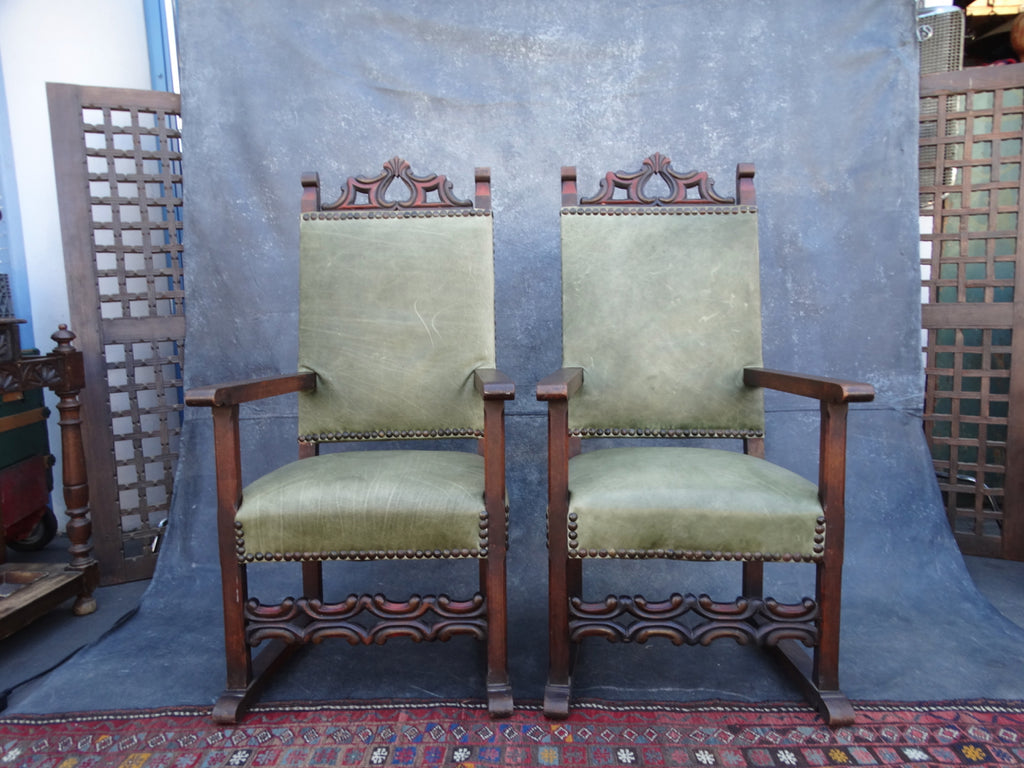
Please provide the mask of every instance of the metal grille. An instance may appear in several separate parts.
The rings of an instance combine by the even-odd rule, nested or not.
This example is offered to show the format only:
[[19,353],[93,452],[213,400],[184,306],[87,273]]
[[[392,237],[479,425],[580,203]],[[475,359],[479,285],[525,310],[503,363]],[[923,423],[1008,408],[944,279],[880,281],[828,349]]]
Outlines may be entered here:
[[918,16],[918,37],[921,43],[920,56],[920,71],[922,75],[960,70],[963,64],[963,50],[965,23],[963,11],[957,7],[920,12]]
[[1021,238],[1022,139],[1024,126],[1024,66],[1015,65],[990,73],[966,72],[922,78],[920,153],[922,309],[926,381],[925,428],[950,524],[964,553],[1019,558],[1024,554],[1021,546],[1020,423],[1019,391],[1024,379],[1017,371],[1024,362],[1024,329],[1014,328],[1023,298],[1016,259]]
[[73,325],[86,359],[87,384],[83,400],[96,552],[107,582],[149,577],[155,562],[154,542],[169,511],[183,409],[182,374],[184,332],[183,237],[180,114],[179,98],[175,94],[49,85],[49,91]]

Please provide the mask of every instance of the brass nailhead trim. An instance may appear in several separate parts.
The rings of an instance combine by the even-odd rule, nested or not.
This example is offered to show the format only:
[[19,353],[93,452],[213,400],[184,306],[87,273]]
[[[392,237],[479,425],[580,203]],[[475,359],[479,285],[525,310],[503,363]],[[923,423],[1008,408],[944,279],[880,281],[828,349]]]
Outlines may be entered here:
[[260,562],[278,562],[340,560],[366,561],[374,560],[486,558],[487,554],[486,547],[477,549],[445,550],[399,550],[377,551],[337,551],[313,553],[248,553],[240,556],[239,560],[247,563]]
[[409,439],[460,438],[481,438],[485,435],[482,430],[467,428],[456,428],[452,429],[414,430],[380,430],[369,432],[350,432],[346,431],[338,432],[311,433],[297,437],[300,442],[333,442],[356,441]]
[[482,512],[480,516],[480,536],[478,548],[473,549],[411,550],[363,551],[336,551],[312,553],[246,553],[243,524],[235,520],[234,525],[236,532],[236,552],[239,563],[297,561],[356,560],[439,559],[486,558],[488,554],[488,527],[487,512]]
[[570,435],[578,437],[630,437],[647,438],[763,438],[765,433],[761,430],[709,429],[667,429],[645,428],[597,428],[590,427],[570,429]]
[[403,210],[344,211],[307,212],[302,214],[302,219],[306,221],[315,220],[386,219],[429,218],[442,218],[483,216],[490,217],[493,212],[483,209],[446,209],[433,210],[427,209]]
[[623,551],[611,550],[579,550],[578,545],[570,544],[569,558],[582,559],[587,558],[610,559],[651,559],[655,558],[681,560],[713,562],[722,561],[733,561],[744,562],[751,561],[774,562],[819,562],[824,558],[817,551],[813,554],[765,553],[758,552],[752,553],[699,551],[681,550],[627,550]]
[[642,206],[620,205],[594,205],[582,207],[565,207],[561,209],[562,215],[595,215],[600,216],[633,215],[727,215],[757,213],[757,206],[738,206],[724,204],[703,206],[697,205],[675,206]]
[[744,552],[695,551],[687,550],[679,551],[671,549],[639,550],[632,549],[623,551],[611,550],[580,550],[578,542],[578,513],[569,513],[568,520],[569,557],[578,559],[592,558],[645,559],[656,558],[699,561],[735,561],[746,562],[751,561],[774,562],[822,562],[824,553],[825,517],[819,517],[816,521],[814,543],[811,554]]

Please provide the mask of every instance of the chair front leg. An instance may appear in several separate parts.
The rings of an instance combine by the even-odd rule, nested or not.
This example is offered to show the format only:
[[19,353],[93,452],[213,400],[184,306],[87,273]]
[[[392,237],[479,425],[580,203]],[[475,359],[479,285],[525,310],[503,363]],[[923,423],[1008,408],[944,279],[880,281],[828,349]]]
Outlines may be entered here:
[[547,539],[549,562],[549,668],[544,700],[544,715],[560,719],[568,716],[571,687],[571,663],[572,657],[569,624],[569,598],[581,589],[581,562],[569,560],[567,519],[568,507],[568,473],[569,441],[567,425],[568,400],[550,400],[549,405],[548,506]]
[[217,514],[218,544],[221,572],[227,678],[225,691],[214,710],[214,718],[220,721],[234,722],[239,714],[236,703],[252,683],[252,653],[246,640],[244,610],[247,597],[247,581],[245,565],[237,560],[234,519],[241,493],[241,471],[237,405],[212,407],[213,419],[218,509]]
[[815,649],[812,667],[812,682],[821,695],[823,713],[831,726],[853,723],[854,711],[839,687],[839,660],[842,572],[844,560],[847,418],[848,404],[823,401],[821,405],[819,470],[819,492],[825,516],[825,547],[824,558],[817,568],[817,600],[820,612],[818,644]]
[[482,563],[485,573],[485,592],[487,604],[487,689],[489,714],[492,718],[512,716],[513,711],[513,698],[507,659],[507,576],[505,548],[501,547],[499,552],[489,549],[487,557]]
[[481,590],[485,598],[487,609],[487,682],[488,709],[491,717],[506,717],[512,714],[514,705],[507,658],[507,582],[508,510],[505,500],[505,444],[504,401],[515,395],[510,381],[494,376],[489,386],[483,387],[484,405],[484,420],[485,504],[488,534],[487,556],[481,560]]

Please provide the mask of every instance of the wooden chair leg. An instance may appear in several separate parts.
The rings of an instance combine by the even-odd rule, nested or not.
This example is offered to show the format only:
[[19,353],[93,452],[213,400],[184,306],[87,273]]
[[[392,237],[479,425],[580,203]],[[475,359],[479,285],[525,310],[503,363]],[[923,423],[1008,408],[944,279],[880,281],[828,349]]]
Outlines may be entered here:
[[487,678],[486,683],[489,715],[493,718],[512,716],[513,710],[513,697],[507,661],[507,641],[506,560],[503,551],[499,554],[491,553],[487,559],[481,561],[481,574],[487,607]]
[[296,650],[296,646],[277,641],[268,642],[254,662],[251,648],[246,641],[244,608],[247,597],[247,582],[245,566],[237,563],[222,563],[222,582],[224,610],[225,653],[227,673],[227,686],[214,705],[212,715],[215,722],[223,724],[233,724],[239,722],[245,711],[257,697],[268,679],[278,667]]
[[302,562],[303,597],[311,599],[323,600],[323,569],[321,561]]
[[841,600],[841,565],[826,562],[818,565],[818,599],[820,615],[819,640],[814,652],[812,668],[812,683],[821,701],[819,709],[830,726],[835,727],[853,723],[855,715],[850,703],[839,687],[840,618]]
[[549,670],[545,689],[543,709],[545,715],[550,718],[563,719],[568,717],[571,692],[571,645],[569,633],[569,577],[572,567],[567,558],[556,553],[549,558]]
[[213,714],[215,721],[225,723],[236,723],[243,704],[243,699],[252,681],[252,660],[251,651],[245,639],[244,603],[247,598],[247,580],[245,566],[237,563],[221,563],[226,672],[227,672],[226,688],[214,706]]
[[568,560],[566,565],[567,585],[567,590],[569,597],[573,597],[582,598],[582,559],[574,558]]
[[812,656],[795,640],[782,640],[775,649],[779,658],[793,675],[808,700],[814,704],[827,724],[833,728],[849,725],[855,721],[855,713],[851,704],[839,688],[838,673],[839,657],[841,569],[835,566],[829,567],[823,562],[817,566],[817,600],[819,608],[819,637]]
[[751,598],[755,597],[759,598],[763,597],[763,585],[764,563],[761,561],[745,561],[742,565],[742,593],[744,597]]

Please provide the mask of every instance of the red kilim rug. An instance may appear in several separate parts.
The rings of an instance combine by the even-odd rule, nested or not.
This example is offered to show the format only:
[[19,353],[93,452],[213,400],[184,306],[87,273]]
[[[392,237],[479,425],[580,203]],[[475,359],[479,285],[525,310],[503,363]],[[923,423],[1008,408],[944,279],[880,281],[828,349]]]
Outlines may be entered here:
[[0,718],[0,765],[21,768],[167,768],[353,766],[735,766],[739,767],[1024,765],[1024,702],[961,701],[923,704],[859,703],[857,725],[830,731],[810,709],[796,705],[712,703],[670,705],[593,703],[576,704],[568,721],[547,721],[534,706],[520,707],[510,719],[491,721],[482,706],[453,703],[259,705],[239,726],[213,725],[206,707]]

